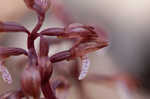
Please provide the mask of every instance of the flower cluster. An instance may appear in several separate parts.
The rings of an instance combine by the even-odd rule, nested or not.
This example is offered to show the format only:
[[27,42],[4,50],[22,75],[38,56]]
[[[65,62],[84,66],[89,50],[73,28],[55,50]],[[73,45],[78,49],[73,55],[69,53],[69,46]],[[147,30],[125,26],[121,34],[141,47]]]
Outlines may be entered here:
[[[0,71],[5,82],[11,83],[12,81],[11,75],[9,73],[7,69],[4,65],[5,61],[5,59],[10,57],[11,56],[15,56],[24,54],[24,55],[28,57],[28,61],[22,73],[21,80],[21,87],[20,89],[16,91],[10,92],[1,96],[0,97],[0,98],[5,99],[19,99],[23,97],[34,97],[35,99],[39,99],[41,91],[43,92],[44,98],[49,99],[57,99],[56,95],[55,94],[55,89],[59,86],[63,86],[63,84],[67,85],[65,81],[63,80],[62,80],[51,82],[50,81],[51,76],[53,72],[53,68],[52,64],[60,61],[67,60],[72,60],[78,57],[84,62],[82,63],[83,67],[81,73],[79,77],[80,80],[84,78],[86,75],[89,65],[89,61],[86,56],[89,53],[105,47],[108,45],[108,41],[102,38],[99,34],[94,27],[77,23],[73,23],[64,27],[48,28],[40,32],[39,31],[44,21],[46,12],[50,6],[51,5],[50,0],[24,0],[25,3],[27,7],[36,12],[38,17],[38,22],[34,29],[31,32],[23,26],[14,22],[0,22],[0,33],[7,32],[23,32],[27,34],[27,46],[28,50],[25,50],[20,48],[16,48],[0,47]],[[55,39],[70,39],[75,41],[72,47],[68,50],[57,53],[56,53],[50,57],[48,55],[50,46],[47,39],[45,39],[45,36],[54,36],[59,37]],[[40,38],[39,51],[39,53],[37,53],[35,48],[34,41],[38,38]],[[67,86],[64,87],[68,88]]]

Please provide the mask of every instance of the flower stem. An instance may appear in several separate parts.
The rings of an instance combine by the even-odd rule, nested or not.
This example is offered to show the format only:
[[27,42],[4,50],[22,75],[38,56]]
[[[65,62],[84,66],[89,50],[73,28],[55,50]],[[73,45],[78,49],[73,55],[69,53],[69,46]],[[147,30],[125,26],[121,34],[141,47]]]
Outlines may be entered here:
[[38,13],[38,22],[35,27],[31,33],[31,34],[36,33],[37,33],[39,29],[40,29],[43,24],[45,18],[45,14],[41,14],[39,15]]
[[49,83],[50,82],[47,82],[41,85],[43,86],[41,88],[44,95],[46,99],[57,99],[54,92],[53,92],[51,87]]

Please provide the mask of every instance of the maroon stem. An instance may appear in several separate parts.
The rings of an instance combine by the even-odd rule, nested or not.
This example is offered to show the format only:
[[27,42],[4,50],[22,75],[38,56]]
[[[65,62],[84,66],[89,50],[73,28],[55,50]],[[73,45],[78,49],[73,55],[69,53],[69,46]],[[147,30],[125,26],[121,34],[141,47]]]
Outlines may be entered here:
[[33,33],[37,33],[38,31],[41,27],[43,23],[45,18],[45,14],[40,14],[42,15],[38,15],[38,23],[37,24],[31,33],[32,34]]
[[[30,53],[29,58],[32,60],[33,58],[35,60],[36,64],[38,63],[37,60],[38,57],[34,46],[34,40],[40,35],[37,33],[38,31],[41,27],[43,23],[45,18],[45,14],[38,14],[38,23],[37,24],[30,34],[29,36],[28,34],[28,41],[27,41],[29,53]],[[31,61],[31,62],[32,62],[32,61]]]
[[25,97],[25,96],[22,90],[20,89],[15,93],[18,98],[19,99],[20,99],[24,97]]
[[29,52],[29,58],[31,59],[35,59],[35,60],[37,64],[37,55],[34,45],[34,40],[39,36],[36,34],[31,34],[28,36],[27,45]]
[[42,87],[41,88],[44,95],[46,99],[57,99],[54,92],[53,92],[51,87],[49,83],[49,81],[45,82],[47,83],[42,84]]

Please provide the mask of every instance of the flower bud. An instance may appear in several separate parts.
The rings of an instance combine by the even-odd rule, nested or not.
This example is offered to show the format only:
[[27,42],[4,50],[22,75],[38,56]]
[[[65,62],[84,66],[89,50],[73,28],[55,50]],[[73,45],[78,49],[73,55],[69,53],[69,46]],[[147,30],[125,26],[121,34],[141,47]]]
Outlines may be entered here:
[[40,73],[36,67],[34,66],[30,67],[32,66],[25,68],[25,69],[22,74],[21,80],[22,88],[25,94],[29,96],[38,97],[40,96],[40,90],[41,80]]
[[13,22],[1,22],[0,20],[0,32],[24,32],[28,33],[28,30],[23,26],[17,23]]
[[71,55],[70,51],[66,50],[68,51],[64,51],[57,53],[50,57],[50,61],[53,63],[61,61],[66,59],[69,60],[69,59],[71,56]]
[[0,60],[7,58],[9,58],[7,57],[14,55],[12,56],[17,56],[23,54],[27,55],[27,52],[23,49],[19,48],[5,47],[1,47],[0,45]]
[[103,48],[109,45],[108,44],[107,42],[97,42],[99,43],[92,41],[88,41],[90,42],[82,43],[81,43],[76,47],[72,49],[71,48],[72,58],[79,57],[81,57],[87,54],[95,51]]
[[50,0],[24,0],[25,3],[27,7],[33,10],[34,10],[39,13],[45,13],[48,9],[50,6]]

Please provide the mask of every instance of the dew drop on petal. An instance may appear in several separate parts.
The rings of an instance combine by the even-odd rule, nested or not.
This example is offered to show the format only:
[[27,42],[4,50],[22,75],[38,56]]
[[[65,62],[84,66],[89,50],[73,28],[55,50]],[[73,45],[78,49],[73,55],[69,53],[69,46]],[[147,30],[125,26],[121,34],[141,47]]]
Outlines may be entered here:
[[87,56],[83,56],[85,57],[82,57],[82,66],[80,74],[78,78],[80,80],[84,79],[86,77],[90,64],[90,62]]
[[4,65],[0,64],[0,72],[2,75],[2,79],[9,84],[13,83],[12,82],[12,79],[10,73],[9,74],[8,70]]

